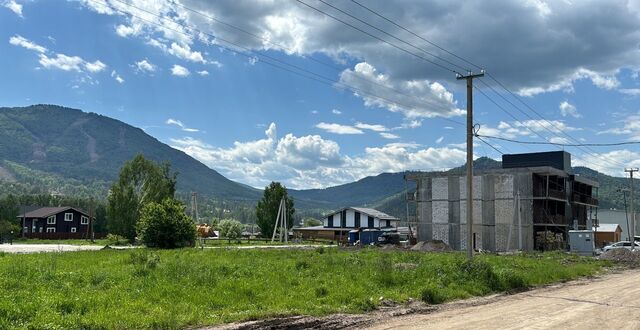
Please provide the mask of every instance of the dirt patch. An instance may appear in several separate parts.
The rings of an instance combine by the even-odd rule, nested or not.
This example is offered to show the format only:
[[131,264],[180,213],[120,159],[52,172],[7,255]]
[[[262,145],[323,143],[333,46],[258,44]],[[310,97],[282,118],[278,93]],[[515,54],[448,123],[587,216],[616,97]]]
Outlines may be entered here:
[[425,241],[419,242],[411,248],[412,251],[433,252],[447,252],[452,250],[447,244],[440,240],[433,240],[429,241]]
[[614,262],[623,264],[627,266],[635,268],[636,267],[640,267],[640,251],[636,250],[633,251],[625,249],[612,249],[601,254],[599,259],[612,261]]
[[248,329],[252,330],[265,329],[339,329],[360,327],[377,323],[389,318],[418,313],[428,313],[437,310],[438,306],[431,306],[418,301],[411,301],[403,305],[398,306],[396,303],[382,301],[378,309],[372,312],[365,314],[334,314],[320,317],[304,316],[295,316],[252,321],[239,323],[235,323],[214,327],[203,328],[200,330],[225,329]]

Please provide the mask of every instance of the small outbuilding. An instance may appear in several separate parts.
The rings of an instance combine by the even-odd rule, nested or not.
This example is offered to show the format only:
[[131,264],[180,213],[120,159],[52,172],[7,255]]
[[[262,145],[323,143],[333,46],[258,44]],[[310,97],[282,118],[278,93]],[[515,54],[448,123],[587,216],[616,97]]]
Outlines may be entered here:
[[595,245],[600,248],[613,243],[620,241],[622,238],[622,233],[623,231],[620,225],[616,224],[601,224],[597,227],[593,227],[593,229],[595,240]]

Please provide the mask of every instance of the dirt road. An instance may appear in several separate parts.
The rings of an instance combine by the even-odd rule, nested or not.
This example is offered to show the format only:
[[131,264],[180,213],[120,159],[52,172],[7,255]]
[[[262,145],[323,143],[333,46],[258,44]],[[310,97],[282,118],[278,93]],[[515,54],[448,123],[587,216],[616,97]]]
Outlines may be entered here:
[[405,306],[385,307],[367,314],[335,314],[323,317],[297,316],[245,322],[209,327],[202,329],[341,329],[345,328],[362,329],[498,329],[640,329],[640,269],[606,275],[595,279],[584,279],[550,286],[512,295],[498,295],[469,299],[436,306],[415,302]]
[[514,295],[489,298],[486,304],[456,306],[456,304],[444,305],[442,309],[428,314],[414,314],[393,318],[371,325],[368,329],[640,329],[640,271],[635,270],[606,276],[589,282],[581,281],[569,284],[538,289]]

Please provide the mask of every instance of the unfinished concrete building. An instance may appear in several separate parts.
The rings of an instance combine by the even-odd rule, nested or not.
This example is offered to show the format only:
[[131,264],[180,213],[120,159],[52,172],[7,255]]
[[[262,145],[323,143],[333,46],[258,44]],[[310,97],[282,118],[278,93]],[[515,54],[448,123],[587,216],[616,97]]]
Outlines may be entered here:
[[[597,194],[598,182],[571,174],[571,159],[568,153],[560,151],[538,153],[503,155],[501,169],[475,171],[473,181],[473,245],[475,249],[494,251],[566,249],[569,229],[591,229],[593,219],[597,214]],[[410,219],[412,227],[417,229],[418,240],[441,240],[458,250],[466,249],[467,244],[466,207],[466,176],[462,174],[444,173],[414,173],[405,175],[405,180],[416,181],[416,192],[407,195],[408,202],[416,203],[416,216]]]

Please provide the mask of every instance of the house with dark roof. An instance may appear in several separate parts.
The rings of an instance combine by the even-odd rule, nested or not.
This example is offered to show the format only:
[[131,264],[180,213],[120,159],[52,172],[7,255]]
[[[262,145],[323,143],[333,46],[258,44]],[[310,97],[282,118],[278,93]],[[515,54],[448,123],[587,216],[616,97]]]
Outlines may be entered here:
[[23,236],[33,238],[85,238],[89,237],[92,219],[88,213],[82,210],[71,207],[43,207],[24,213],[17,217],[21,220]]
[[378,231],[396,231],[400,222],[400,219],[377,210],[371,208],[357,207],[346,207],[329,214],[323,219],[323,225],[319,226],[298,228],[293,229],[294,233],[303,238],[321,238],[339,241],[346,241],[349,237],[349,232]]

